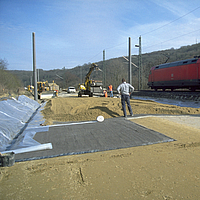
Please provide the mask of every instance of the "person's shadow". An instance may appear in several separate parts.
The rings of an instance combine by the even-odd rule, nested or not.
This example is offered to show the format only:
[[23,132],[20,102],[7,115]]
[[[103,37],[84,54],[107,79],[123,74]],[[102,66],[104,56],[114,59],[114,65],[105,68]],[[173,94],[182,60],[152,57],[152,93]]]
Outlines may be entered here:
[[97,109],[101,110],[101,111],[106,113],[112,117],[116,117],[120,116],[118,113],[114,112],[108,108],[107,107],[95,106],[97,107],[89,108],[90,109]]

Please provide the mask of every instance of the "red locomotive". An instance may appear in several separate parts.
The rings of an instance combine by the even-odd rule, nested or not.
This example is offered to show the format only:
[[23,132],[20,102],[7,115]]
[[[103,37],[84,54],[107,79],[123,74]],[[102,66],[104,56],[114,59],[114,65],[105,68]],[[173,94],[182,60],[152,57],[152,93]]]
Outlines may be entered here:
[[157,89],[161,89],[165,92],[165,89],[171,89],[172,91],[175,89],[183,88],[187,88],[193,91],[197,90],[195,89],[200,89],[200,60],[199,56],[198,58],[194,57],[196,58],[190,59],[162,64],[151,68],[148,80],[148,86],[157,91]]

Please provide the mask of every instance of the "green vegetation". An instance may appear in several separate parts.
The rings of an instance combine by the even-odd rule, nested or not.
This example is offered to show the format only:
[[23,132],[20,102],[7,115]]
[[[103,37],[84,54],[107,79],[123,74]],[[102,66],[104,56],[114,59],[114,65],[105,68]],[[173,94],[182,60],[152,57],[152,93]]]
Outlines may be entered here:
[[[151,53],[142,54],[142,64],[143,72],[142,70],[143,78],[143,88],[147,90],[147,85],[150,68],[156,65],[161,64],[167,62],[172,62],[192,58],[196,56],[200,55],[200,44],[193,44],[195,45],[180,47],[182,48],[176,49],[172,48],[167,50],[153,52]],[[66,88],[70,86],[74,86],[77,87],[79,83],[83,83],[85,76],[89,70],[91,63],[89,63],[81,66],[77,66],[71,69],[58,69],[46,71],[40,69],[39,72],[40,81],[45,81],[52,82],[53,80],[62,88]],[[103,61],[95,63],[99,66],[99,68],[105,72],[106,76],[106,81],[105,86],[106,88],[109,84],[113,84],[114,90],[121,82],[122,77],[128,80],[128,62],[122,57],[118,57],[120,58],[116,58],[110,59],[105,61],[105,66],[106,70],[104,71],[103,66]],[[16,70],[14,71],[9,71],[13,74],[17,75],[22,82],[26,86],[31,84],[31,78],[33,73],[30,71],[24,71]],[[134,87],[138,89],[138,68],[132,66],[132,78],[133,78],[132,82]],[[103,72],[99,71],[94,71],[91,76],[91,79],[98,80],[103,80]],[[132,62],[138,65],[138,55],[132,55]]]
[[22,89],[23,85],[19,78],[15,75],[11,73],[11,72],[7,70],[8,62],[4,59],[0,59],[0,96],[3,96],[9,93],[11,94],[15,93],[14,94],[20,93],[18,92]]

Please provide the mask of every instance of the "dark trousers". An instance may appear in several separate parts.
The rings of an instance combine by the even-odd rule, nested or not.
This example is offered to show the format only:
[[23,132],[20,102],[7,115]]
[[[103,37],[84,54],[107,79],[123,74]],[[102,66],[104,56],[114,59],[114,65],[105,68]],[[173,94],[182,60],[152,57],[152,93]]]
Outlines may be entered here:
[[121,95],[121,99],[122,107],[124,115],[125,116],[127,116],[126,111],[126,106],[125,101],[127,103],[128,109],[131,116],[133,114],[132,109],[130,103],[130,96],[128,95]]

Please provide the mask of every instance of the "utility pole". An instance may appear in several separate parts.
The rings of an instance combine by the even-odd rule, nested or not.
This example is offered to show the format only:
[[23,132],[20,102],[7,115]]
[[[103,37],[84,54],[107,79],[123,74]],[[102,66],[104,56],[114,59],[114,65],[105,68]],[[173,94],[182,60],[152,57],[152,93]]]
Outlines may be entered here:
[[37,77],[36,62],[36,57],[35,42],[35,32],[32,33],[33,47],[33,69],[34,83],[34,100],[38,101],[36,100],[38,100],[37,89]]
[[103,50],[103,85],[105,88],[106,84],[106,72],[105,59],[105,50]]
[[142,61],[141,46],[141,35],[139,38],[139,45],[135,45],[135,47],[139,47],[139,58],[138,63],[139,61],[138,65],[139,67],[138,74],[138,90],[142,90],[143,89],[142,78]]
[[82,84],[82,66],[80,66],[80,84]]
[[38,83],[40,79],[39,78],[39,69],[37,69],[38,74],[37,78],[38,77],[37,79]]
[[129,71],[128,75],[130,76],[128,76],[129,80],[129,82],[132,86],[132,72],[131,59],[131,37],[129,37],[129,68],[128,73]]
[[140,74],[139,72],[140,76],[140,90],[144,89],[143,88],[143,83],[142,85],[143,81],[142,78],[143,80],[142,74],[142,70],[143,72],[142,67],[142,60],[141,47],[141,35],[139,38],[139,68]]

